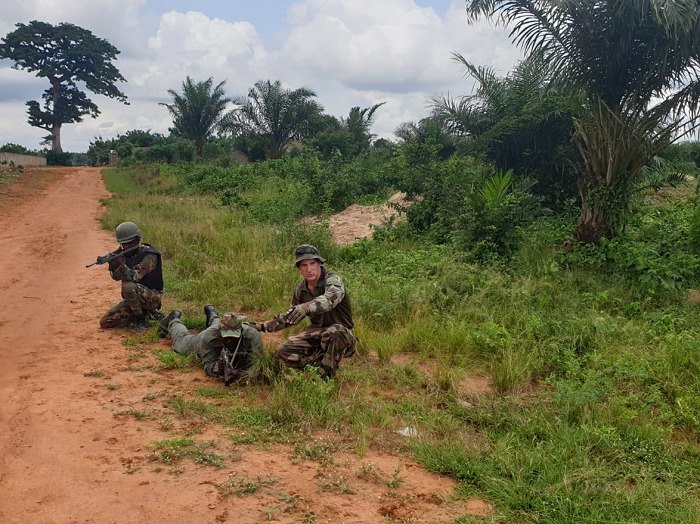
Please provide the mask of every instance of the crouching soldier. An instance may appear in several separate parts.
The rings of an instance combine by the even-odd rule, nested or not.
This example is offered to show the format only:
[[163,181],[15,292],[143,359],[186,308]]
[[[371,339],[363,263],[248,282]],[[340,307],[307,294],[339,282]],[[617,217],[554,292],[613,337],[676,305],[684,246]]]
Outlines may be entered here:
[[197,355],[201,361],[205,374],[211,377],[227,379],[227,385],[236,380],[250,377],[255,370],[255,366],[262,356],[264,350],[259,331],[246,323],[247,318],[233,313],[227,313],[220,318],[213,305],[205,305],[206,328],[194,336],[181,321],[181,311],[173,310],[162,320],[158,328],[159,337],[169,337],[172,341],[172,350],[181,355]]
[[350,357],[355,354],[357,340],[353,332],[354,325],[352,316],[350,299],[340,275],[327,270],[324,266],[325,260],[320,255],[316,247],[309,245],[300,245],[295,250],[295,266],[303,279],[296,287],[293,294],[290,308],[286,312],[256,326],[260,331],[273,332],[295,325],[308,316],[310,320],[310,325],[297,334],[289,337],[278,348],[277,357],[280,362],[289,367],[301,369],[308,365],[317,367],[322,378],[329,379],[334,377],[342,359]]
[[100,326],[104,328],[125,327],[131,325],[135,333],[144,333],[147,328],[147,318],[151,317],[160,320],[164,316],[159,312],[163,291],[163,283],[161,253],[148,243],[141,243],[142,232],[134,222],[125,222],[118,225],[115,231],[116,239],[120,246],[118,253],[124,253],[108,261],[109,273],[112,279],[121,282],[120,288],[122,300],[105,313],[100,320]]

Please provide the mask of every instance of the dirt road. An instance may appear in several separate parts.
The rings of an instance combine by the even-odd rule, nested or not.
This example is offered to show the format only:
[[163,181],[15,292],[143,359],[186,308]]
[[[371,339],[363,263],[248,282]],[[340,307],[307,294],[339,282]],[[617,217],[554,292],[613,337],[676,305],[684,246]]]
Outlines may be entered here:
[[[359,457],[351,453],[334,455],[332,470],[314,461],[293,461],[291,449],[234,448],[226,436],[231,429],[212,425],[198,429],[198,439],[208,439],[231,458],[221,469],[187,460],[174,469],[153,460],[153,443],[183,434],[176,415],[162,400],[169,394],[188,395],[203,385],[217,387],[198,370],[183,372],[158,369],[154,351],[170,349],[167,342],[139,338],[136,349],[128,344],[135,336],[126,330],[99,330],[98,318],[117,298],[117,288],[103,267],[84,268],[95,256],[115,248],[112,236],[99,227],[100,199],[108,197],[98,170],[91,168],[64,168],[43,172],[49,184],[37,192],[29,174],[11,192],[15,197],[0,196],[0,332],[0,523],[48,523],[299,522],[360,523],[391,522],[449,522],[462,513],[486,514],[491,510],[479,500],[457,503],[449,501],[455,485],[448,479],[428,473],[405,457],[369,454]],[[369,466],[385,479],[400,466],[403,482],[396,490],[358,474]],[[263,475],[270,481],[253,494],[236,496],[235,485]],[[340,478],[347,489],[321,489]]]

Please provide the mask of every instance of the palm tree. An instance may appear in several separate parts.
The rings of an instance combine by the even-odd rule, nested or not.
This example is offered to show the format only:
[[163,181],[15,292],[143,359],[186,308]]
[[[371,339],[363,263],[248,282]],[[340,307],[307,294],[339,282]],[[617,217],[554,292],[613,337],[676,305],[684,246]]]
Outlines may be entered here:
[[222,123],[224,128],[236,135],[247,135],[256,139],[266,152],[268,159],[280,159],[292,141],[304,139],[311,132],[311,123],[323,112],[323,107],[312,99],[317,93],[307,88],[301,88],[294,90],[284,89],[279,80],[273,82],[267,81],[258,81],[249,91],[247,97],[235,97],[234,102],[238,107],[226,114]]
[[416,123],[411,121],[400,124],[394,131],[394,135],[405,143],[412,143],[430,146],[434,151],[437,158],[441,160],[445,160],[455,153],[459,144],[459,137],[449,129],[447,123],[444,119],[434,116],[429,116]]
[[342,125],[350,132],[354,139],[357,149],[358,154],[369,149],[373,136],[370,131],[371,126],[374,118],[374,114],[378,108],[387,102],[383,102],[361,110],[359,106],[352,107],[347,118],[342,120]]
[[172,133],[194,141],[197,153],[201,156],[203,152],[204,143],[219,129],[222,116],[232,99],[225,96],[223,88],[225,81],[220,83],[214,87],[212,77],[203,82],[194,82],[188,75],[182,85],[182,94],[171,89],[167,91],[173,98],[173,104],[163,103],[159,104],[166,106],[173,118],[173,124]]
[[573,131],[572,117],[581,105],[569,94],[562,94],[560,86],[551,81],[547,63],[538,54],[532,54],[520,63],[505,77],[499,77],[491,67],[479,67],[469,62],[461,54],[454,54],[454,60],[462,66],[465,75],[476,79],[476,91],[471,95],[454,98],[448,96],[437,96],[432,99],[432,116],[443,122],[446,129],[463,142],[470,153],[482,154],[503,171],[511,170],[519,175],[536,177],[538,182],[534,189],[554,203],[559,199],[570,196],[573,189],[573,177],[570,166],[577,153],[570,144]]
[[700,93],[700,10],[696,0],[466,0],[467,12],[472,23],[482,16],[511,27],[511,39],[527,53],[541,53],[551,70],[553,78],[561,81],[573,92],[582,93],[584,100],[583,115],[575,120],[574,142],[582,159],[577,185],[582,203],[574,237],[583,242],[596,243],[621,231],[632,185],[645,166],[666,146],[696,129],[700,123],[700,115],[697,110]]

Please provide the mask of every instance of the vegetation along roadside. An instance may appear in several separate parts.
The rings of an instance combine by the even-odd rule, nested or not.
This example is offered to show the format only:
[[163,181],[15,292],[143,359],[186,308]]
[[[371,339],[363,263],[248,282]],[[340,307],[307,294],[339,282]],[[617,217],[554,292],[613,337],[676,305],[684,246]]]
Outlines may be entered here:
[[[343,272],[354,301],[360,355],[327,384],[308,374],[283,375],[270,357],[277,341],[267,340],[265,368],[253,382],[234,395],[221,388],[202,388],[195,399],[174,398],[170,401],[188,416],[235,428],[232,438],[264,446],[278,441],[301,445],[312,434],[332,434],[335,445],[362,453],[370,449],[398,451],[459,482],[459,497],[479,496],[497,508],[492,517],[454,517],[457,522],[642,522],[660,518],[663,522],[692,522],[700,509],[696,480],[700,472],[699,431],[700,349],[697,306],[684,302],[685,289],[697,284],[692,244],[698,221],[696,198],[691,188],[655,192],[641,202],[624,238],[571,252],[556,248],[567,235],[561,219],[546,215],[512,233],[518,238],[508,257],[494,255],[488,262],[475,262],[474,254],[409,233],[409,225],[380,228],[372,238],[345,247],[334,246],[325,227],[299,225],[296,209],[306,187],[298,173],[300,159],[286,159],[275,167],[261,164],[229,167],[155,165],[104,172],[108,188],[116,193],[102,222],[109,229],[127,218],[137,222],[164,254],[168,303],[183,308],[187,325],[201,328],[201,304],[212,302],[264,319],[288,306],[285,292],[298,278],[287,260],[295,245],[308,241],[321,247],[330,265]],[[157,354],[164,364],[198,371],[197,363],[166,352]],[[489,380],[490,388],[471,388],[475,378]],[[402,438],[395,432],[410,427],[415,438]],[[298,192],[289,192],[287,184],[298,184]],[[230,195],[220,187],[237,188]]]

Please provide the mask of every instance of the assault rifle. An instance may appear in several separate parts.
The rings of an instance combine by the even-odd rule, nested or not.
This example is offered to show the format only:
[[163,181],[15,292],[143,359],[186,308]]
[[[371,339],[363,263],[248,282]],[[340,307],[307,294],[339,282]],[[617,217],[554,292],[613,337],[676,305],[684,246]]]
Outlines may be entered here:
[[232,355],[231,351],[225,346],[223,347],[221,353],[221,358],[223,361],[223,375],[224,385],[228,386],[241,377],[241,372],[235,368],[233,364],[239,349],[243,337],[241,336],[239,339],[237,346]]
[[109,253],[103,255],[97,256],[96,261],[90,264],[86,265],[86,269],[94,265],[99,265],[107,263],[125,254],[135,250],[141,246],[138,244],[125,250],[121,248]]

